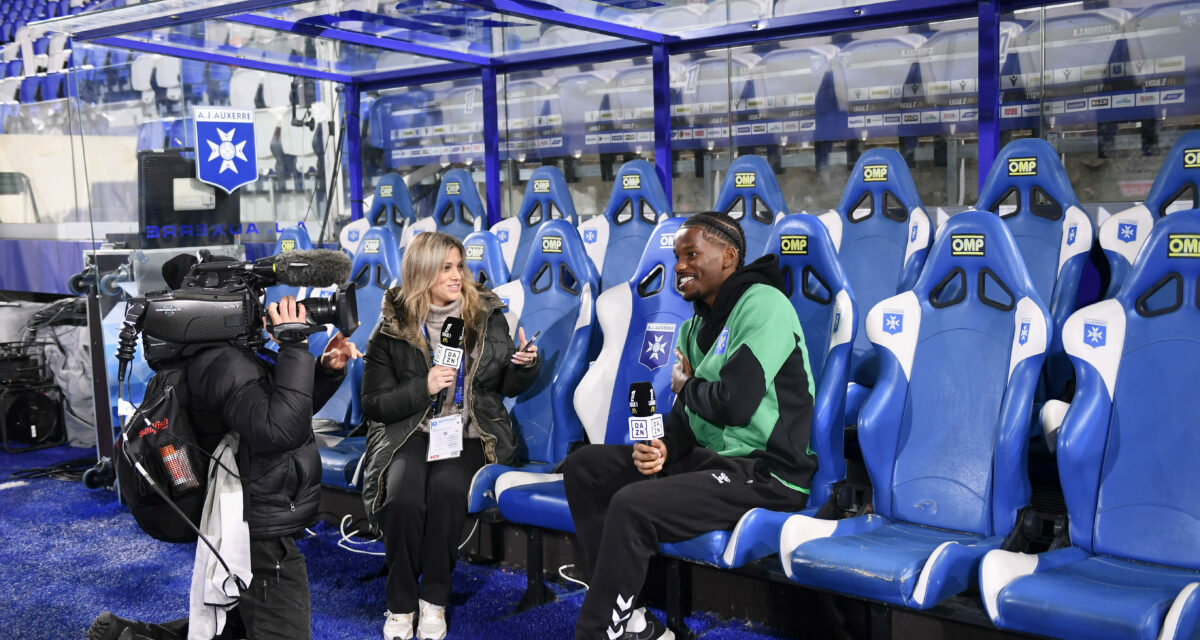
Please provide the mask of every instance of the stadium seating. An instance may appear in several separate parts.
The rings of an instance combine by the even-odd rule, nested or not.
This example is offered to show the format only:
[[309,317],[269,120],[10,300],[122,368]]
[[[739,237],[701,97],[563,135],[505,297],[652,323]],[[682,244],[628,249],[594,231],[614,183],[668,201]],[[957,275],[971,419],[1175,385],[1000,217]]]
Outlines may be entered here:
[[411,234],[434,230],[454,236],[461,240],[474,231],[486,227],[487,218],[485,209],[471,174],[463,169],[455,168],[450,170],[442,177],[432,215],[415,221],[408,232]]
[[464,241],[464,247],[466,251],[464,262],[471,271],[475,280],[491,288],[507,283],[510,279],[510,273],[504,261],[501,245],[495,235],[487,231],[478,231],[470,234]]
[[980,192],[977,208],[999,214],[1012,232],[1040,298],[1045,301],[1052,317],[1052,330],[1046,358],[1046,398],[1060,398],[1072,376],[1071,365],[1063,352],[1059,335],[1067,317],[1075,310],[1080,281],[1095,236],[1092,221],[1082,209],[1056,152],[1046,141],[1035,137],[1011,141],[1000,152]]
[[602,215],[594,217],[580,224],[579,231],[591,261],[600,273],[601,289],[627,282],[638,266],[637,259],[641,255],[652,232],[660,219],[670,216],[671,208],[654,167],[645,160],[638,159],[626,163],[618,170],[609,201]]
[[506,263],[512,273],[524,272],[524,265],[536,232],[535,228],[547,220],[565,219],[573,226],[579,224],[571,195],[561,171],[553,166],[541,166],[529,178],[522,203],[517,215],[500,221],[490,229],[500,241]]
[[872,514],[833,522],[795,515],[786,522],[780,540],[780,556],[787,576],[802,584],[911,608],[928,608],[970,586],[983,554],[999,547],[1031,495],[1026,469],[1029,415],[1048,339],[1049,321],[1011,233],[998,218],[985,212],[970,211],[951,217],[936,239],[915,288],[879,302],[868,314],[867,332],[880,353],[880,375],[859,418],[857,434],[874,492]]
[[1070,546],[1035,555],[993,551],[987,554],[980,569],[980,588],[988,614],[998,627],[1052,637],[1183,639],[1200,636],[1200,480],[1193,459],[1200,442],[1194,419],[1200,408],[1193,377],[1179,366],[1200,359],[1200,259],[1200,210],[1174,213],[1156,223],[1118,296],[1078,310],[1067,320],[1062,341],[1076,368],[1077,391],[1059,436],[1057,458],[1069,519]]
[[[364,216],[371,227],[386,226],[391,230],[398,243],[403,240],[406,228],[416,221],[409,192],[402,176],[397,173],[389,173],[381,177],[375,188],[371,206]],[[402,244],[397,244],[398,248],[403,248]]]
[[1110,266],[1110,283],[1104,298],[1112,298],[1117,295],[1144,242],[1155,222],[1174,210],[1200,208],[1200,131],[1190,131],[1182,136],[1172,147],[1167,155],[1146,198],[1142,203],[1115,214],[1103,223],[1098,233],[1099,241]]
[[789,212],[773,170],[764,158],[752,155],[739,157],[731,163],[714,205],[714,210],[727,213],[741,224],[746,237],[746,261],[750,262],[763,254],[767,239],[775,222]]

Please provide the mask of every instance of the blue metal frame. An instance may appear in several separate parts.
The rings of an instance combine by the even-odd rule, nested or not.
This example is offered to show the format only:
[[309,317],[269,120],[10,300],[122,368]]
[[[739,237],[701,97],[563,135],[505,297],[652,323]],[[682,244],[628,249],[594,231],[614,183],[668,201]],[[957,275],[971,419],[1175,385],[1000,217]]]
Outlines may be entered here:
[[483,113],[483,132],[485,176],[485,197],[489,226],[496,224],[501,218],[501,209],[499,137],[499,126],[497,84],[497,73],[495,67],[483,67],[480,72],[482,85]]
[[344,93],[344,101],[346,136],[346,153],[348,164],[347,173],[351,210],[351,220],[357,220],[363,217],[363,200],[361,134],[360,103],[360,91],[358,85],[350,82],[346,87]]
[[670,55],[665,45],[653,46],[652,65],[654,109],[655,167],[664,189],[667,201],[673,209],[673,162],[671,144],[670,64]]
[[263,60],[244,58],[229,54],[207,51],[197,51],[154,42],[147,42],[118,37],[104,37],[91,41],[101,45],[163,55],[264,71],[350,84],[354,79],[351,75],[316,70]]
[[530,19],[535,21],[584,30],[622,39],[652,44],[658,44],[678,41],[680,37],[639,28],[610,22],[594,18],[576,15],[554,8],[543,8],[536,3],[513,0],[444,0],[450,3],[486,10],[495,13]]
[[1000,112],[999,77],[1000,71],[999,48],[999,25],[1000,21],[999,0],[978,0],[978,80],[977,84],[978,96],[978,173],[978,188],[981,189],[999,149],[999,120]]

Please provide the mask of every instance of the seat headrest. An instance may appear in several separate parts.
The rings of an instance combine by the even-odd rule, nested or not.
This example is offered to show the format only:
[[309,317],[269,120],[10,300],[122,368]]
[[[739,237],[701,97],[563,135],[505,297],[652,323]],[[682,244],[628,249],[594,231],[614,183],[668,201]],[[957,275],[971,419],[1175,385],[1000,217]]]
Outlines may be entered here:
[[520,209],[517,216],[524,227],[534,227],[546,220],[565,218],[573,225],[578,225],[578,219],[569,189],[563,176],[557,167],[547,165],[540,167],[534,171],[529,180]]
[[900,153],[890,148],[873,148],[861,155],[852,172],[837,208],[838,214],[850,221],[852,212],[862,207],[870,194],[871,212],[862,217],[857,217],[852,221],[857,222],[879,214],[900,223],[906,222],[912,209],[923,207],[909,168]]
[[1172,147],[1166,156],[1153,184],[1143,203],[1156,218],[1166,215],[1168,206],[1177,199],[1190,194],[1186,208],[1200,207],[1200,129],[1184,134]]
[[651,226],[657,225],[660,214],[670,214],[671,208],[662,185],[653,166],[644,159],[635,159],[622,165],[618,171],[608,204],[603,214],[612,226],[622,225],[630,221],[645,223]]
[[[373,227],[383,226],[400,227],[406,222],[415,222],[415,216],[412,206],[409,192],[402,176],[395,173],[389,173],[381,178],[375,189],[371,208],[366,217]],[[394,209],[399,215],[399,220],[395,219]]]
[[275,254],[296,250],[309,250],[313,248],[311,239],[307,231],[298,227],[289,227],[282,230],[278,233]]
[[471,174],[464,169],[452,168],[443,175],[434,208],[434,217],[438,230],[455,235],[455,231],[462,230],[468,233],[474,228],[475,220],[482,220],[482,228],[487,228],[487,213]]
[[390,228],[381,226],[368,229],[363,235],[357,251],[352,261],[351,279],[360,289],[372,285],[386,289],[395,281],[399,279],[401,274],[401,255],[396,235]]
[[[773,170],[767,161],[759,156],[747,155],[738,157],[730,166],[714,206],[715,210],[729,213],[744,226],[752,221],[770,226],[780,214],[787,215],[788,211],[786,203]],[[735,210],[739,204],[743,204],[747,215]]]
[[[583,284],[591,283],[595,289],[594,271],[578,232],[574,226],[565,220],[549,220],[540,225],[530,247],[521,280],[527,288],[535,293],[545,290],[552,281],[574,294]],[[571,279],[563,278],[564,268],[570,272]],[[549,278],[542,274],[547,270]]]
[[1170,285],[1169,280],[1182,279],[1169,291],[1177,291],[1181,299],[1165,300],[1157,295],[1150,315],[1165,313],[1182,305],[1200,305],[1200,281],[1200,210],[1193,209],[1176,212],[1158,221],[1152,229],[1134,264],[1128,277],[1117,296],[1118,300],[1128,309],[1137,309],[1145,315],[1145,309],[1142,304],[1165,285]]
[[[819,217],[807,214],[792,214],[783,218],[776,224],[764,252],[777,255],[788,286],[788,295],[790,299],[797,283],[804,282],[806,286],[823,285],[825,291],[803,290],[804,295],[821,304],[830,304],[839,290],[848,289],[848,279],[839,259],[838,252]],[[809,272],[815,274],[819,282],[804,277]]]
[[464,262],[474,275],[477,282],[481,282],[490,288],[507,283],[510,279],[510,272],[505,262],[501,245],[498,238],[492,233],[488,231],[477,231],[468,235],[464,242],[465,251]]
[[[675,235],[684,218],[668,218],[654,228],[647,242],[641,257],[631,279],[639,285],[635,290],[644,297],[653,293],[664,287],[675,287],[674,269],[676,260],[673,251]],[[656,278],[650,278],[660,267],[662,271],[662,287],[657,286]]]
[[955,305],[968,295],[978,296],[981,302],[993,307],[1004,308],[1027,296],[1040,301],[1019,249],[1007,225],[997,216],[986,211],[968,210],[951,217],[940,231],[930,250],[919,279],[913,289],[919,300],[930,300],[934,308]]
[[[980,192],[976,208],[1000,213],[1002,217],[1034,215],[1051,220],[1060,220],[1068,208],[1080,206],[1062,163],[1052,146],[1044,140],[1037,138],[1026,138],[1010,142],[1000,151]],[[1000,209],[1013,195],[1017,195],[1017,209],[1011,212]]]

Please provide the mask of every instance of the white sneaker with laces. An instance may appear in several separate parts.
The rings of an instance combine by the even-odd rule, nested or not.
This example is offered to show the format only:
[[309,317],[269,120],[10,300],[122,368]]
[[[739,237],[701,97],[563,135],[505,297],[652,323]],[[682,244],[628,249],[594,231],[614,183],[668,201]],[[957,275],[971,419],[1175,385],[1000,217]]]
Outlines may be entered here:
[[445,617],[445,607],[434,605],[423,600],[419,600],[419,620],[417,628],[417,637],[421,640],[443,640],[447,633],[447,629]]
[[411,640],[413,637],[413,625],[415,612],[403,614],[397,614],[387,611],[386,614],[386,620],[383,627],[383,636],[384,640]]

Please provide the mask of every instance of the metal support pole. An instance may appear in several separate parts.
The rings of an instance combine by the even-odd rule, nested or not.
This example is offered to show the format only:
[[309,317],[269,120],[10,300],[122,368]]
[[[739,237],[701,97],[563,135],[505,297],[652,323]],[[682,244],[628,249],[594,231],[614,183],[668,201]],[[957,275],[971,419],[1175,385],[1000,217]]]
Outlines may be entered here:
[[354,83],[346,84],[344,94],[345,104],[346,144],[345,150],[348,168],[347,172],[351,209],[351,220],[357,220],[363,217],[362,151],[361,140],[360,109],[360,94],[358,85]]
[[489,227],[501,221],[501,172],[499,146],[499,135],[497,83],[497,74],[494,67],[489,66],[481,68],[483,111],[483,132],[484,154],[485,196]]
[[668,204],[673,208],[673,192],[672,185],[673,167],[671,149],[671,114],[669,53],[665,45],[660,44],[652,46],[653,101],[654,107],[655,165],[664,189]]
[[1000,70],[999,13],[998,0],[980,0],[978,10],[978,183],[980,190],[999,150],[999,86]]

